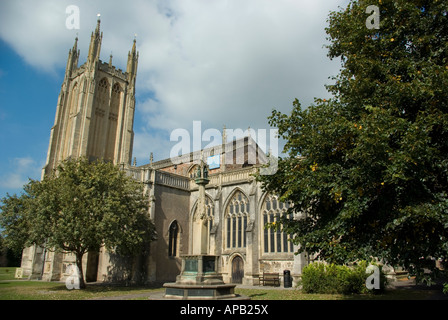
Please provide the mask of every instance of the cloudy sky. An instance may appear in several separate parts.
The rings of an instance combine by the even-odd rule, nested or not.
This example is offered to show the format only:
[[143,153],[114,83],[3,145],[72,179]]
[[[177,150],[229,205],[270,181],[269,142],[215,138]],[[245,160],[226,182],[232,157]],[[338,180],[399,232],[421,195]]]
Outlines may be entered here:
[[[51,127],[54,122],[57,99],[63,79],[69,49],[73,46],[75,37],[79,38],[78,47],[81,51],[80,65],[86,61],[91,32],[96,28],[97,13],[101,13],[101,30],[103,34],[101,60],[107,61],[112,53],[114,66],[125,69],[128,52],[135,36],[140,55],[137,81],[134,153],[138,165],[148,164],[151,151],[156,161],[168,158],[177,141],[170,141],[170,133],[179,128],[193,132],[193,121],[200,121],[202,132],[211,128],[221,130],[225,124],[227,128],[245,130],[249,127],[255,130],[269,129],[267,118],[273,109],[290,112],[294,98],[298,98],[305,107],[316,98],[330,97],[323,86],[331,82],[328,78],[339,73],[340,61],[330,61],[327,57],[325,29],[329,12],[347,6],[348,0],[133,0],[129,1],[103,0],[90,1],[60,0],[0,0],[0,197],[19,192],[29,178],[40,179],[41,169],[45,163]],[[72,5],[79,7],[79,30],[73,23],[74,12],[66,9]],[[204,140],[202,148],[209,143]]]

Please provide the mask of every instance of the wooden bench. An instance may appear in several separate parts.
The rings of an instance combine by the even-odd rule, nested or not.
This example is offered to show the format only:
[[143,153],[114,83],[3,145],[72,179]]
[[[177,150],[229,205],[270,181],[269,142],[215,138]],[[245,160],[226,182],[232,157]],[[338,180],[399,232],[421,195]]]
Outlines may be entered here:
[[267,273],[263,272],[263,275],[259,275],[259,284],[265,286],[263,285],[267,285],[280,286],[280,282],[279,275],[278,273]]

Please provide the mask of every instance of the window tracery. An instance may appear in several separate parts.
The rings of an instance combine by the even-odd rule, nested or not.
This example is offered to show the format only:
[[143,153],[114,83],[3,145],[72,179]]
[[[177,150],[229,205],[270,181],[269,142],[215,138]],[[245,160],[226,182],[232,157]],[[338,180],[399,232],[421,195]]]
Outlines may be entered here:
[[288,239],[292,238],[287,233],[282,231],[281,228],[266,228],[266,224],[274,224],[278,222],[283,215],[288,214],[287,211],[290,206],[289,203],[280,202],[277,195],[267,195],[264,201],[261,212],[262,223],[263,233],[262,231],[263,247],[263,253],[283,253],[294,252],[293,247],[293,243]]
[[245,195],[241,191],[237,191],[232,197],[227,206],[225,214],[226,228],[226,248],[246,248],[246,232],[248,220],[250,206],[249,201]]

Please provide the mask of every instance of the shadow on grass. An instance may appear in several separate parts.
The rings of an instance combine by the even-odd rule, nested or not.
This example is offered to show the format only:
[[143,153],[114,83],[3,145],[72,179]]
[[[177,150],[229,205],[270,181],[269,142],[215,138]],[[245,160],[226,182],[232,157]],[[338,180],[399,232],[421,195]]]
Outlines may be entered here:
[[343,295],[342,299],[345,300],[448,300],[448,295],[444,294],[441,286],[430,286],[422,285],[409,284],[398,287],[392,288],[388,288],[382,292],[376,293],[363,294],[351,295]]
[[[160,285],[129,285],[117,283],[87,283],[86,288],[81,290],[81,291],[93,293],[121,292],[128,292],[146,290],[155,290],[164,288]],[[68,290],[65,284],[61,283],[61,285],[51,288],[52,291],[66,291]]]
[[265,293],[253,293],[255,294],[250,294],[249,297],[252,298],[257,297],[264,296],[267,294]]

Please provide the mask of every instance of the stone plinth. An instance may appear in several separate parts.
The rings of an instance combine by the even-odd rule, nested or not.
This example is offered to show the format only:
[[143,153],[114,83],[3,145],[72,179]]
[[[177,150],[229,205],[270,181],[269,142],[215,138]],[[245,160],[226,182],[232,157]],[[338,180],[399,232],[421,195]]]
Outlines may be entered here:
[[182,267],[181,274],[177,276],[175,283],[168,283],[164,284],[165,292],[164,299],[205,300],[232,299],[249,299],[248,297],[240,296],[234,293],[235,284],[225,284],[217,271],[218,261],[218,256],[204,255],[192,255],[182,257]]
[[223,284],[222,276],[217,273],[218,256],[206,255],[190,255],[182,257],[182,261],[181,274],[177,276],[176,283],[197,285],[196,284],[210,285],[213,284]]
[[169,299],[196,300],[208,300],[231,299],[243,299],[245,298],[235,294],[234,291],[235,285],[230,284],[212,285],[201,285],[170,283],[166,283],[168,284],[164,284],[165,289],[165,293],[164,298]]

